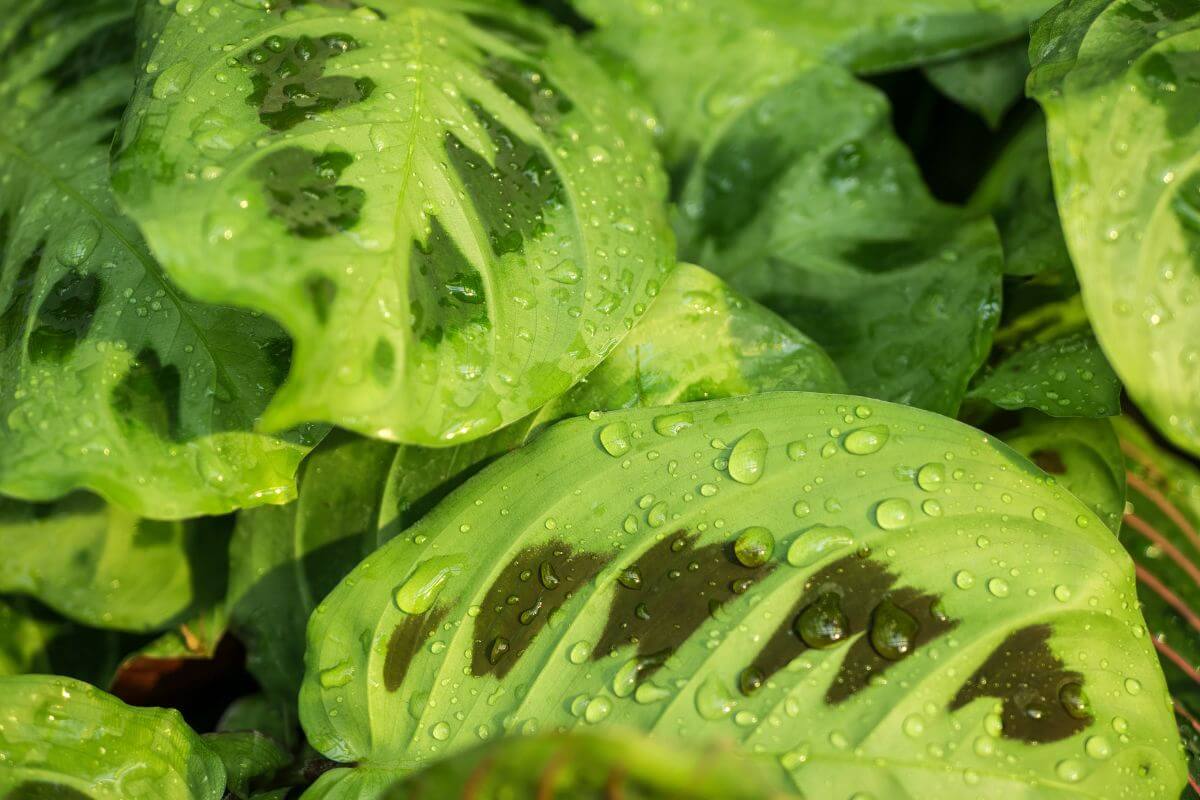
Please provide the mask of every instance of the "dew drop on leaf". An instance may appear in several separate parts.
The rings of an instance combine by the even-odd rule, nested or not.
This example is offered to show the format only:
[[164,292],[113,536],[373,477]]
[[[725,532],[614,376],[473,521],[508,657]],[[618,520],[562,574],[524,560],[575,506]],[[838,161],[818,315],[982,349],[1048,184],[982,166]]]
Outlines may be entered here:
[[847,452],[854,455],[868,455],[878,452],[886,443],[890,435],[890,431],[886,426],[878,425],[856,430],[846,435],[843,445]]
[[907,527],[911,524],[913,516],[912,506],[907,500],[900,498],[893,498],[881,502],[875,509],[875,519],[880,528],[887,530],[895,530]]
[[841,596],[831,590],[820,595],[798,615],[794,623],[794,630],[805,644],[815,649],[825,649],[835,646],[849,635],[849,620],[841,608]]
[[753,526],[741,532],[735,541],[733,548],[736,560],[742,565],[749,568],[757,568],[769,561],[774,554],[775,538],[769,529],[759,526]]
[[913,616],[889,600],[884,600],[873,610],[869,633],[869,640],[873,649],[882,657],[890,661],[897,661],[910,653],[914,647],[919,630],[919,624]]
[[627,453],[631,448],[630,437],[631,433],[629,424],[623,421],[608,424],[601,429],[599,436],[602,447],[608,454],[614,457],[619,457]]
[[764,433],[756,427],[743,436],[734,446],[730,454],[728,462],[728,471],[731,478],[740,483],[749,485],[755,483],[761,478],[764,471],[768,448],[768,443]]
[[451,577],[460,573],[463,568],[463,559],[457,555],[446,557],[435,557],[422,562],[408,579],[395,589],[393,596],[397,608],[406,613],[416,615],[426,613],[433,605]]

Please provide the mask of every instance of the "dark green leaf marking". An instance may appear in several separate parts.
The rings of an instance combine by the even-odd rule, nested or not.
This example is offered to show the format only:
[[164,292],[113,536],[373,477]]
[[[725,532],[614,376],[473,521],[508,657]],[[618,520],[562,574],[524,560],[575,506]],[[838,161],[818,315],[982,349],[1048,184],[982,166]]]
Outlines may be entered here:
[[441,342],[449,331],[465,329],[473,325],[483,329],[490,327],[486,306],[486,295],[481,275],[462,253],[437,217],[430,219],[430,230],[425,242],[414,241],[410,250],[410,268],[408,278],[411,320],[414,331],[419,340],[432,346]]
[[[825,701],[831,705],[841,704],[867,687],[873,678],[886,672],[892,664],[910,656],[924,645],[956,627],[959,622],[946,616],[938,605],[939,597],[911,587],[894,588],[899,578],[877,562],[854,555],[841,559],[816,573],[806,583],[804,591],[750,667],[764,680],[783,669],[802,653],[816,646],[837,647],[854,638],[834,680],[826,692]],[[816,641],[810,631],[833,630],[830,626],[821,627],[813,624],[813,615],[828,617],[836,607],[840,629],[837,637],[827,636],[825,641]]]
[[1056,742],[1081,732],[1093,722],[1083,691],[1083,675],[1065,669],[1062,661],[1054,655],[1048,644],[1053,630],[1047,625],[1033,625],[1010,634],[975,673],[964,683],[949,706],[949,711],[957,711],[980,697],[993,697],[1002,701],[1002,736],[1036,744]]
[[251,78],[253,91],[247,99],[249,105],[258,107],[261,122],[276,132],[289,130],[304,121],[315,118],[320,114],[361,102],[370,96],[375,87],[374,81],[366,77],[328,76],[324,74],[328,61],[360,47],[356,40],[344,34],[330,34],[319,38],[304,36],[292,40],[273,35],[243,57],[242,63],[255,71]]
[[21,784],[5,795],[3,800],[91,800],[91,796],[65,785],[61,784],[43,781],[29,781]]
[[[21,337],[33,299],[33,287],[44,253],[46,243],[43,239],[33,249],[30,254],[21,264],[16,278],[9,291],[9,298],[6,308],[0,316],[0,345],[7,347]],[[9,217],[5,216],[0,219],[0,255],[4,255]]]
[[609,559],[598,553],[575,553],[570,545],[557,539],[522,550],[503,570],[488,590],[475,624],[474,648],[472,658],[472,674],[477,677],[490,674],[503,679],[548,622],[550,615],[571,598],[573,592],[601,571]]
[[359,221],[366,194],[361,188],[337,184],[341,174],[354,160],[348,152],[331,150],[321,153],[298,147],[288,147],[270,154],[255,166],[253,175],[264,182],[270,214],[285,224],[290,232],[303,238],[312,239],[329,237],[353,227]]
[[[732,599],[748,590],[755,579],[764,577],[776,567],[772,562],[752,571],[736,561],[726,543],[715,543],[696,549],[696,536],[680,531],[674,535],[658,542],[621,575],[604,631],[593,651],[594,661],[606,657],[629,645],[635,646],[637,655],[651,660],[639,669],[639,680],[647,678],[715,612]],[[628,578],[637,575],[636,582]]]
[[84,275],[71,271],[58,281],[43,300],[38,312],[34,328],[30,335],[29,353],[32,360],[62,362],[85,337],[90,329],[101,298],[101,283],[95,275]]
[[424,614],[406,617],[394,630],[389,640],[383,670],[384,684],[387,691],[394,692],[400,687],[415,654],[424,643],[437,629],[447,616],[449,608],[443,607],[436,607]]
[[139,353],[132,367],[120,384],[113,389],[112,406],[121,416],[123,424],[147,429],[170,441],[182,441],[185,437],[180,421],[180,407],[182,383],[179,369],[173,365],[164,365],[155,351],[147,349]]

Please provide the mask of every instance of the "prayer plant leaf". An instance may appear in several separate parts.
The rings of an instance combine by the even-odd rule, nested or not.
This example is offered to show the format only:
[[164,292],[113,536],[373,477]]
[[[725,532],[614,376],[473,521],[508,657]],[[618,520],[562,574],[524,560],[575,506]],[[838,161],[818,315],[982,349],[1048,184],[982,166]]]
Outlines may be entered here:
[[30,500],[53,500],[79,488],[90,489],[142,516],[171,519],[227,512],[239,507],[288,500],[294,496],[294,471],[319,434],[315,429],[272,436],[254,432],[257,419],[285,374],[290,344],[282,329],[263,317],[223,307],[203,305],[182,294],[152,258],[133,223],[118,211],[108,181],[108,149],[132,86],[133,3],[123,0],[84,2],[33,0],[22,5],[16,30],[0,36],[0,408],[0,492]]
[[968,397],[989,402],[1002,409],[1013,410],[1031,408],[1053,417],[1111,417],[1121,413],[1121,384],[1097,342],[1082,306],[1077,296],[1070,301],[1042,305],[1007,324],[997,333],[989,364],[975,379]]
[[831,354],[854,392],[952,415],[957,412],[969,380],[984,361],[999,314],[1002,249],[993,223],[987,219],[938,202],[930,195],[911,156],[890,128],[887,98],[838,68],[818,67],[760,100],[753,113],[745,113],[709,142],[681,193],[679,225],[682,251],[808,333]]
[[221,800],[226,777],[221,761],[184,722],[177,711],[133,707],[85,683],[61,677],[34,675],[0,678],[0,775],[0,797],[15,800]]
[[0,677],[36,673],[51,673],[73,677],[97,685],[107,685],[129,647],[136,646],[130,637],[116,632],[86,627],[65,619],[28,598],[11,596],[0,596]]
[[1023,97],[1025,81],[1029,71],[1028,39],[1022,38],[984,50],[926,66],[924,71],[930,82],[949,98],[980,115],[992,129],[997,128],[1007,111]]
[[92,495],[74,494],[53,504],[32,504],[0,498],[0,592],[29,595],[67,617],[93,627],[137,632],[162,630],[184,620],[187,614],[224,596],[227,569],[224,553],[229,534],[229,518],[202,518],[186,522],[146,520]]
[[226,791],[237,800],[248,800],[254,795],[250,786],[269,781],[274,774],[291,762],[291,757],[270,737],[257,732],[224,732],[204,735],[203,740],[208,747],[222,762],[226,776]]
[[1052,0],[1014,0],[985,7],[973,0],[933,0],[916,4],[906,0],[874,0],[868,3],[832,3],[827,0],[743,0],[735,4],[718,0],[575,0],[575,6],[598,26],[592,45],[611,54],[613,62],[622,64],[656,111],[668,164],[684,164],[705,137],[753,107],[758,97],[815,63],[833,63],[861,72],[874,73],[946,59],[1025,36],[1029,24],[1053,4]]
[[595,724],[617,725],[695,740],[730,738],[790,778],[805,797],[953,797],[966,784],[976,796],[1176,798],[1186,778],[1162,675],[1136,602],[1132,564],[1102,520],[1016,452],[955,421],[910,408],[843,395],[776,393],[738,399],[618,412],[563,422],[472,478],[419,523],[365,558],[318,607],[310,620],[300,715],[311,744],[346,767],[328,772],[311,791],[312,798],[374,797],[394,774],[470,748],[482,737]]
[[240,516],[232,550],[235,629],[248,644],[250,667],[264,686],[284,697],[295,697],[302,676],[305,622],[315,606],[360,559],[417,521],[453,489],[493,458],[521,446],[546,425],[569,416],[628,407],[651,407],[686,401],[756,394],[776,390],[839,392],[846,386],[835,366],[816,344],[772,312],[732,291],[724,282],[699,267],[681,264],[671,275],[642,321],[586,380],[533,415],[483,439],[449,448],[396,446],[335,433],[310,456],[304,468],[300,498],[292,507],[254,509]]
[[1200,161],[1200,130],[1195,111],[1200,102],[1200,6],[1185,0],[1080,0],[1059,5],[1036,26],[1030,52],[1034,65],[1028,89],[1047,112],[1051,163],[1063,224],[1087,310],[1101,345],[1132,398],[1167,437],[1194,454],[1200,454]]
[[[144,3],[140,33],[146,57],[115,156],[114,187],[172,277],[199,297],[256,308],[277,318],[296,340],[292,371],[263,420],[270,429],[318,419],[383,439],[435,447],[478,438],[535,410],[590,372],[633,326],[675,262],[664,206],[665,184],[649,134],[628,110],[629,101],[566,35],[513,5],[474,0],[385,0],[303,3],[256,0],[204,0],[174,7]],[[215,53],[197,63],[196,52]]]
[[796,797],[784,791],[763,766],[730,750],[684,748],[673,743],[664,744],[629,730],[503,738],[437,763],[400,782],[385,794],[385,800],[425,800],[429,798],[471,797],[475,800],[503,800],[507,798],[537,798],[541,800],[569,800],[573,798],[635,798],[639,800],[785,800]]

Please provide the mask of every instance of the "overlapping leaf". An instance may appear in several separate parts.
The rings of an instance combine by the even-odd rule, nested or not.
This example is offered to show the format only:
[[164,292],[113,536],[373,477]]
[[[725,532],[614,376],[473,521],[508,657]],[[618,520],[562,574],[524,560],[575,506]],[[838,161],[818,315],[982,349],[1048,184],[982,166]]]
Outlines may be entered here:
[[177,711],[133,708],[89,685],[62,677],[34,676],[0,678],[0,763],[0,796],[14,800],[51,797],[57,800],[221,800],[226,778],[220,759],[182,721]]
[[1038,24],[1030,50],[1034,66],[1029,88],[1047,112],[1051,160],[1066,237],[1079,277],[1085,303],[1101,345],[1133,398],[1168,438],[1200,454],[1200,225],[1200,131],[1194,112],[1200,101],[1200,7],[1180,0],[1081,0],[1060,5]]
[[613,414],[564,422],[468,482],[421,522],[366,558],[313,613],[300,714],[310,741],[330,758],[356,765],[327,773],[308,793],[312,798],[375,797],[390,774],[468,749],[481,737],[599,724],[735,740],[785,773],[808,796],[932,797],[968,790],[979,796],[1177,797],[1185,776],[1159,668],[1135,602],[1132,565],[1101,520],[1029,462],[959,423],[909,408],[844,396],[782,393]]
[[958,103],[980,115],[993,129],[998,127],[1006,112],[1023,97],[1024,84],[1029,70],[1027,39],[1023,37],[1013,42],[1008,42],[986,49],[926,66],[923,72],[939,90]]
[[284,502],[294,496],[294,473],[317,431],[271,436],[253,432],[256,420],[285,373],[290,344],[281,329],[263,317],[198,303],[183,295],[151,257],[133,223],[119,214],[108,185],[108,147],[132,86],[132,3],[121,0],[90,2],[37,2],[26,3],[6,32],[0,66],[0,298],[0,436],[0,492],[29,499],[49,501],[79,487],[91,489],[143,516],[174,519],[270,502]]
[[128,647],[133,646],[132,638],[112,631],[91,628],[66,620],[26,597],[0,597],[0,676],[46,673],[68,676],[98,685],[107,685]]
[[967,0],[937,0],[915,4],[902,0],[875,0],[869,3],[831,3],[824,0],[744,0],[735,4],[716,0],[575,0],[575,5],[600,27],[593,43],[614,54],[614,61],[627,67],[648,98],[662,124],[663,146],[670,164],[685,163],[701,141],[739,115],[749,113],[759,97],[815,63],[835,63],[862,72],[878,72],[946,58],[999,44],[1024,35],[1029,24],[1054,3],[1050,0],[1024,0],[986,5]]
[[92,495],[76,494],[54,504],[40,505],[0,499],[0,592],[19,593],[31,596],[66,616],[94,627],[133,631],[161,630],[222,596],[225,588],[225,560],[223,550],[228,539],[228,526],[223,519],[203,519],[187,522],[170,522],[141,519]]
[[417,521],[456,486],[494,457],[520,446],[544,425],[566,417],[627,407],[651,407],[684,401],[739,396],[775,390],[838,391],[845,385],[835,366],[817,345],[776,315],[737,294],[712,274],[691,265],[678,266],[641,322],[587,379],[537,413],[482,440],[450,448],[399,447],[334,433],[306,462],[300,499],[293,507],[254,509],[241,516],[232,549],[232,593],[235,628],[249,644],[250,667],[266,688],[281,697],[295,698],[302,675],[304,625],[313,608],[360,559]]
[[[201,298],[258,308],[280,320],[297,342],[292,373],[266,416],[271,427],[319,419],[382,438],[436,447],[480,437],[537,409],[591,371],[637,321],[674,262],[662,201],[666,190],[648,133],[627,112],[628,101],[567,37],[509,4],[454,0],[293,3],[207,0],[174,6],[146,3],[140,36],[148,43],[145,70],[126,118],[113,177],[119,195],[174,278]],[[221,53],[197,63],[196,52]]]
[[970,378],[985,359],[998,316],[1002,250],[992,221],[940,203],[929,194],[912,159],[890,130],[886,98],[839,69],[820,67],[770,94],[710,141],[686,183],[681,200],[681,247],[687,256],[707,265],[739,290],[770,307],[810,335],[828,351],[855,392],[950,414],[956,413]]

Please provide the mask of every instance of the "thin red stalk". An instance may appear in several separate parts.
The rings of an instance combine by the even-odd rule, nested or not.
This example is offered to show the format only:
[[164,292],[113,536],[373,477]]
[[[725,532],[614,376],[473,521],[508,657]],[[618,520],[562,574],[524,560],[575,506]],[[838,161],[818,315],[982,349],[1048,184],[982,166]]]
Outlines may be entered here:
[[1127,514],[1124,521],[1136,531],[1148,539],[1190,576],[1200,586],[1200,569],[1193,563],[1164,536],[1144,520],[1134,514]]
[[1147,497],[1184,533],[1195,548],[1200,552],[1200,534],[1178,508],[1165,495],[1133,473],[1129,472],[1126,478],[1132,487]]
[[1174,709],[1177,714],[1183,717],[1200,733],[1200,723],[1178,700],[1174,700]]
[[1186,619],[1193,628],[1200,632],[1200,617],[1177,595],[1173,592],[1154,575],[1140,564],[1135,566],[1138,579]]
[[1190,678],[1200,685],[1200,673],[1191,665],[1176,651],[1164,642],[1155,637],[1154,640],[1154,645],[1160,654],[1164,656],[1173,663]]

